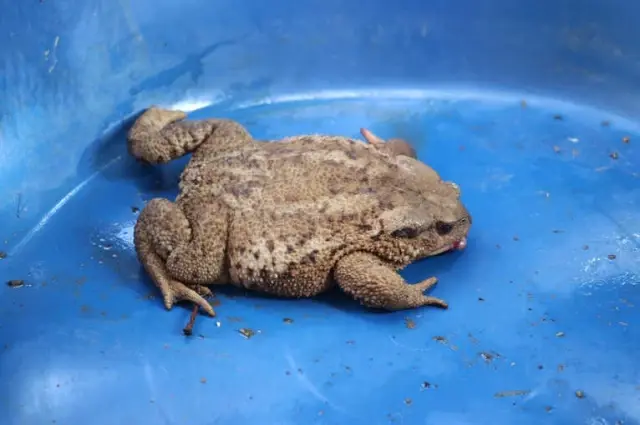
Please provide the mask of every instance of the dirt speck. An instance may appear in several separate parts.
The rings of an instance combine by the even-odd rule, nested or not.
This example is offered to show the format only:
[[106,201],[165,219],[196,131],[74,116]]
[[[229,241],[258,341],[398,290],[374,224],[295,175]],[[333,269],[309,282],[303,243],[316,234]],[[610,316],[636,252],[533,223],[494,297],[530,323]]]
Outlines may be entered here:
[[561,331],[558,332],[554,335],[559,338],[561,338],[565,336],[565,333]]
[[240,328],[238,332],[246,338],[249,339],[255,336],[256,332],[253,330],[249,328]]
[[405,402],[406,405],[411,405],[412,403],[412,399],[410,398],[405,398],[404,402]]
[[6,252],[2,251],[0,251],[0,260],[3,259],[7,258],[7,256],[8,256]]
[[616,160],[620,157],[619,156],[618,152],[614,151],[609,154],[609,157],[614,160]]
[[580,399],[586,398],[585,397],[585,393],[581,390],[576,390],[575,392],[575,396]]
[[432,339],[435,341],[446,345],[448,342],[446,338],[442,336],[434,336]]
[[87,305],[82,305],[80,309],[82,313],[89,313],[91,311],[91,307]]
[[564,119],[563,115],[559,114],[555,114],[553,117],[554,120],[561,121]]
[[601,126],[606,127],[610,126],[610,121],[606,120],[604,120],[601,122]]
[[559,146],[555,145],[553,146],[553,150],[555,153],[559,153],[561,152],[561,148]]
[[559,372],[563,372],[565,368],[566,367],[562,364],[559,364],[557,367],[557,371]]
[[511,397],[518,396],[522,396],[526,395],[530,393],[530,390],[507,390],[509,391],[504,391],[498,392],[494,394],[494,397],[499,398]]
[[500,244],[496,244],[496,248],[499,249],[501,249],[501,245]]
[[421,385],[421,389],[425,390],[426,389],[430,389],[432,386],[432,384],[427,381],[424,381]]
[[284,318],[283,321],[285,324],[290,324],[294,323],[294,320],[290,318]]
[[24,280],[9,280],[8,282],[7,280],[7,285],[12,288],[16,288],[23,287],[25,284]]
[[141,210],[138,207],[134,206],[132,206],[131,209],[132,213],[134,213],[134,214],[139,212]]
[[484,302],[486,300],[482,297],[478,297],[478,301],[480,302]]
[[201,378],[200,379],[200,383],[205,384],[207,383],[207,379],[203,377]]
[[585,250],[589,250],[589,245],[585,245],[587,244],[583,245],[582,249]]
[[606,257],[610,260],[615,260],[617,258],[615,254],[610,254]]
[[416,325],[416,323],[410,318],[405,318],[405,325],[407,329],[415,329]]
[[622,139],[623,143],[628,144],[629,144],[631,139],[630,138],[629,136],[624,136]]
[[551,231],[555,234],[565,233],[564,232],[564,230],[560,229],[555,229]]
[[526,100],[522,99],[524,100],[521,100],[520,104],[523,109],[526,108],[527,108],[528,105]]
[[546,406],[545,409],[546,412],[548,413],[552,411],[553,410],[552,406]]
[[516,235],[514,235],[513,238],[514,241],[519,241],[519,237]]
[[502,357],[499,355],[501,354],[491,351],[484,351],[479,353],[480,357],[486,362],[489,363],[493,361],[494,359]]

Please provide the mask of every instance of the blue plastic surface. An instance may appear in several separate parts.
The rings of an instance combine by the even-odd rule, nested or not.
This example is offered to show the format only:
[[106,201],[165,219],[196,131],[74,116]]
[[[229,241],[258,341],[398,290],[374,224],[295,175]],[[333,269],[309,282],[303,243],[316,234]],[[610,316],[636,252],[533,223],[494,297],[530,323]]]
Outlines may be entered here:
[[[620,0],[556,1],[471,0],[376,2],[360,0],[241,1],[99,0],[0,1],[0,250],[8,255],[0,261],[0,407],[3,424],[273,424],[608,424],[640,424],[640,29],[640,3]],[[474,219],[467,250],[416,263],[402,273],[411,282],[436,274],[441,281],[433,293],[451,303],[448,312],[430,308],[388,314],[372,313],[338,292],[310,300],[279,300],[229,289],[219,292],[218,318],[198,317],[192,338],[181,335],[190,310],[181,306],[167,313],[131,249],[136,210],[152,197],[174,197],[185,159],[163,167],[141,167],[127,156],[124,135],[134,116],[151,104],[187,109],[194,118],[224,116],[240,120],[258,139],[319,132],[356,136],[363,125],[383,137],[405,137],[415,143],[419,154],[446,178],[458,182]],[[23,288],[3,285],[9,279],[25,280]],[[248,340],[238,332],[242,327],[257,332]]]

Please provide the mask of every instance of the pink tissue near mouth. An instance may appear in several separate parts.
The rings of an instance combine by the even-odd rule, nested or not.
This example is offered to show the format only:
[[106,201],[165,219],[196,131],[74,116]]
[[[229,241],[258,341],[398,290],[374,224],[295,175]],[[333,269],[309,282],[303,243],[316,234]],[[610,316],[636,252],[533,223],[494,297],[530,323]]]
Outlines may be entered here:
[[458,250],[462,250],[466,248],[467,244],[467,240],[468,239],[464,238],[462,240],[454,242],[453,245],[453,249]]

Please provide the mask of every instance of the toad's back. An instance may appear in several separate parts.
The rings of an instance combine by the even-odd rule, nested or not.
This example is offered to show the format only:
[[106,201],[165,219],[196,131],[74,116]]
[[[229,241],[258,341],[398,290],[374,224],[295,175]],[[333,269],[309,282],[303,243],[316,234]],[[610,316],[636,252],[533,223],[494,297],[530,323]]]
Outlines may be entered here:
[[194,158],[185,170],[181,178],[181,194],[177,202],[187,202],[191,201],[210,202],[222,199],[228,206],[235,208],[264,206],[268,204],[285,205],[298,202],[313,201],[334,197],[339,194],[343,196],[373,195],[378,198],[388,191],[410,191],[412,184],[394,158],[378,151],[373,146],[342,137],[324,136],[300,136],[276,142],[255,142],[240,148],[222,151],[210,156]]

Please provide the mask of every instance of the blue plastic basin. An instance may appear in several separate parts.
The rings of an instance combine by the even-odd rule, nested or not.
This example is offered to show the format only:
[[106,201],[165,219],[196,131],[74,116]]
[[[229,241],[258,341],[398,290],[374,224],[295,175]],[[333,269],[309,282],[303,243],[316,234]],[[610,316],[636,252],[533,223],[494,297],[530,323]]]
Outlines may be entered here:
[[[443,425],[508,424],[640,424],[640,25],[640,3],[620,0],[559,0],[555,1],[471,0],[375,2],[360,0],[214,0],[93,0],[0,0],[0,255],[0,410],[3,424],[113,425],[118,424],[270,425],[353,424]],[[152,196],[173,199],[186,158],[166,166],[142,167],[127,155],[125,134],[136,115],[152,104],[188,110],[192,118],[225,117],[239,120],[260,140],[306,133],[329,133],[355,137],[363,126],[383,137],[404,137],[414,142],[420,158],[460,186],[474,222],[466,251],[416,262],[402,273],[412,283],[434,275],[441,281],[432,294],[450,302],[448,311],[429,308],[385,314],[366,310],[338,291],[310,300],[280,300],[230,289],[218,292],[217,318],[198,317],[192,338],[181,334],[191,312],[187,304],[167,311],[132,250],[132,229],[139,211]],[[241,328],[253,329],[255,336],[244,338]]]

